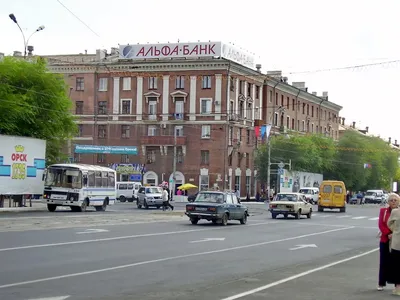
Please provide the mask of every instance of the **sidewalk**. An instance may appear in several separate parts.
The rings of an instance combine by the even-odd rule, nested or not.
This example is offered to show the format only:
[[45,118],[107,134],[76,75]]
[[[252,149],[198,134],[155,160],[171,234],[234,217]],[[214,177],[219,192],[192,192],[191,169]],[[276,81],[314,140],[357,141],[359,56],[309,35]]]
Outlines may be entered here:
[[29,211],[32,212],[36,212],[47,211],[47,204],[43,203],[42,204],[42,200],[32,200],[32,207],[29,206],[29,201],[26,202],[27,207],[8,207],[8,206],[0,208],[0,213],[9,212],[25,212]]

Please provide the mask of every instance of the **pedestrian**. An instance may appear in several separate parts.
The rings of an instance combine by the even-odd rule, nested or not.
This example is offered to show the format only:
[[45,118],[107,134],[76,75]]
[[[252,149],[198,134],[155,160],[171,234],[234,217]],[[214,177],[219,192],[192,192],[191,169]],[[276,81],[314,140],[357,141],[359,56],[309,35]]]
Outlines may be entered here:
[[390,194],[388,199],[389,205],[388,207],[382,208],[380,210],[378,223],[380,232],[379,231],[380,241],[379,247],[380,249],[379,278],[377,290],[382,291],[386,284],[387,283],[392,283],[391,276],[391,261],[390,244],[390,240],[392,236],[392,231],[388,225],[388,221],[391,217],[392,211],[398,207],[400,197],[396,194]]
[[169,194],[167,190],[168,189],[164,187],[163,190],[162,196],[163,204],[163,210],[165,211],[167,207],[170,207],[173,211],[174,209],[175,208],[171,205],[169,200],[170,200]]
[[400,198],[397,194],[390,194],[389,199],[389,206],[392,202],[398,205],[393,204],[393,207],[387,224],[392,233],[389,236],[390,265],[389,278],[388,282],[395,284],[395,288],[393,291],[394,295],[400,296],[400,242],[400,210],[398,206]]

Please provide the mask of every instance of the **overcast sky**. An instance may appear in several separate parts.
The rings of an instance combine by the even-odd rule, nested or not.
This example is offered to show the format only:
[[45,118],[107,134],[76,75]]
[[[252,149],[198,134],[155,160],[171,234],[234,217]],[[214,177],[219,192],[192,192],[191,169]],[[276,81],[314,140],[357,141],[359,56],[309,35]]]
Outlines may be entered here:
[[7,16],[13,12],[28,37],[38,26],[45,25],[45,30],[34,35],[29,44],[34,46],[36,54],[49,54],[82,53],[86,50],[93,54],[98,47],[108,49],[119,44],[170,42],[209,41],[231,42],[256,54],[264,72],[268,70],[281,70],[291,81],[305,81],[310,92],[316,91],[320,96],[324,90],[329,92],[329,100],[343,106],[341,114],[349,125],[354,120],[361,129],[368,125],[371,133],[400,140],[400,134],[397,130],[398,110],[400,106],[396,89],[400,74],[400,63],[395,63],[336,71],[301,73],[300,72],[382,62],[400,59],[400,16],[400,0],[334,0],[280,0],[248,0],[244,1],[206,0],[197,1],[171,0],[136,1],[130,0],[111,1],[97,0],[59,0],[93,30],[87,28],[56,0],[13,0],[0,4],[0,51],[10,55],[14,50],[23,50],[23,38],[17,27]]

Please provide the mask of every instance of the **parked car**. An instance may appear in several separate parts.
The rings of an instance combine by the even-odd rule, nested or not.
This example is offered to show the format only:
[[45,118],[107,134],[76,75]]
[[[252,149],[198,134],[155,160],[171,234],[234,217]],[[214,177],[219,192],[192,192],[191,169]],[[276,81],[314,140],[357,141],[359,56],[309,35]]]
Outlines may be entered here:
[[137,206],[138,208],[142,208],[142,206],[147,209],[150,207],[155,207],[159,208],[161,207],[163,203],[162,196],[163,190],[161,187],[149,186],[143,186],[139,188],[137,195]]
[[312,215],[312,205],[306,199],[306,195],[299,193],[278,193],[274,199],[274,200],[270,202],[269,206],[269,210],[274,220],[279,215],[283,215],[286,219],[290,215],[296,216],[294,217],[299,220],[302,215],[306,215],[310,219]]
[[232,192],[208,191],[199,192],[194,202],[186,205],[186,211],[185,213],[189,218],[192,224],[197,224],[199,220],[204,219],[202,220],[212,221],[214,224],[219,223],[224,226],[226,226],[229,220],[235,220],[240,221],[241,224],[246,224],[249,215],[247,207],[240,203],[240,199]]
[[316,204],[318,203],[319,195],[319,188],[313,187],[304,187],[299,190],[299,194],[300,193],[305,195],[307,200],[312,204]]
[[382,204],[385,198],[383,190],[367,190],[367,192],[365,194],[363,201],[363,203],[368,204],[368,203],[377,204]]

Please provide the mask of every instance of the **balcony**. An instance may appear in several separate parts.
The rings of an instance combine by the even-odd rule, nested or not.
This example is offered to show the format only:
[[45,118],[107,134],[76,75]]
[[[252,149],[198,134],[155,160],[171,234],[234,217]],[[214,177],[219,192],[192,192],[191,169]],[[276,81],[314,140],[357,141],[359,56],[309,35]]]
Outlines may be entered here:
[[[142,136],[141,139],[141,145],[153,145],[160,146],[158,145],[169,146],[173,146],[174,144],[174,136]],[[186,145],[186,136],[177,136],[177,145],[180,146]]]

